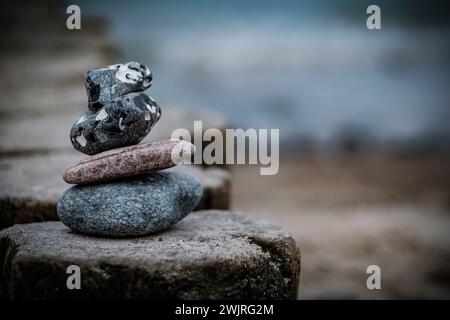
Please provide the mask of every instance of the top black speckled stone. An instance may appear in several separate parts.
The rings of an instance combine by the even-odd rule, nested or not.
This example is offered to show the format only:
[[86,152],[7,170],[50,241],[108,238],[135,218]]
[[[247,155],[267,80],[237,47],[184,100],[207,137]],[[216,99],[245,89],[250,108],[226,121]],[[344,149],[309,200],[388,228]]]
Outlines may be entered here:
[[89,70],[85,76],[85,84],[89,102],[89,110],[95,112],[99,110],[113,99],[131,92],[143,91],[150,87],[152,82],[152,75],[150,69],[144,65],[136,62],[129,62],[125,64],[119,64],[108,66],[104,68]]

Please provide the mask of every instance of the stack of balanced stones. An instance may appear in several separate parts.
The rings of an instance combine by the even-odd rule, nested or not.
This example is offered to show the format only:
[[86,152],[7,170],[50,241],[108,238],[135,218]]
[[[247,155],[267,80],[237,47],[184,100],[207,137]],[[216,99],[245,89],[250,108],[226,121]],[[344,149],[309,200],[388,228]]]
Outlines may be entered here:
[[66,182],[75,185],[65,191],[59,201],[57,209],[60,220],[67,226],[77,232],[96,235],[117,237],[146,235],[168,228],[184,218],[199,203],[203,190],[202,185],[198,179],[189,175],[173,171],[160,171],[174,166],[194,154],[194,145],[184,140],[161,140],[146,144],[138,144],[149,132],[161,116],[161,109],[154,99],[143,93],[152,84],[152,74],[147,66],[134,62],[128,62],[86,72],[85,83],[89,102],[88,109],[74,124],[70,133],[70,139],[74,148],[90,156],[66,169],[63,176]]

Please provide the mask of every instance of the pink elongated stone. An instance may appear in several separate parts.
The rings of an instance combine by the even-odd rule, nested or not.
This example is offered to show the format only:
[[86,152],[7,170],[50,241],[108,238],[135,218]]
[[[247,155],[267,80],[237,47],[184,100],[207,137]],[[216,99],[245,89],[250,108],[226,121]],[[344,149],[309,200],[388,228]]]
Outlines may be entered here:
[[86,158],[66,169],[63,175],[63,179],[68,183],[73,184],[85,184],[109,180],[157,171],[172,167],[191,156],[195,151],[195,146],[189,142],[181,140],[174,139],[172,140],[162,140],[149,143],[130,146],[109,150]]

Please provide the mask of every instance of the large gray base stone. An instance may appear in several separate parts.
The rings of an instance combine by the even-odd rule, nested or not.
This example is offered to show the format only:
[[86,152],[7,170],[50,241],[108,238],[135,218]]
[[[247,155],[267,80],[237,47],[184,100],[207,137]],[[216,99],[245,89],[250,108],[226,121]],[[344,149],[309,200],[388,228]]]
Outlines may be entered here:
[[[299,252],[292,237],[282,229],[265,221],[257,220],[228,211],[209,210],[190,215],[167,231],[155,235],[129,239],[106,239],[73,233],[60,222],[50,222],[16,225],[0,232],[0,296],[5,299],[58,299],[62,298],[121,299],[295,299],[299,282],[300,262]],[[81,271],[81,289],[68,290],[66,282],[69,276],[66,269],[71,265],[78,265]]]

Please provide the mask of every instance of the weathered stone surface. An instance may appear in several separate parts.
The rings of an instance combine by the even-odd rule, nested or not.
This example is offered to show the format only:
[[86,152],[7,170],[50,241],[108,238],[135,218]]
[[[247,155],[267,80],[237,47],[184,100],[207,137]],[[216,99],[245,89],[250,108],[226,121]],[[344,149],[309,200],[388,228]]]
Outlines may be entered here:
[[[0,232],[0,275],[1,293],[2,298],[19,299],[95,298],[100,299],[159,299],[164,298],[187,299],[296,299],[300,267],[300,256],[294,241],[284,230],[265,221],[252,219],[236,213],[211,210],[192,214],[165,232],[146,237],[127,239],[109,239],[87,236],[73,233],[58,221],[14,226]],[[66,285],[67,277],[66,269],[71,264],[79,265],[81,272],[81,290],[68,290]]]
[[155,172],[147,174],[95,184],[75,185],[65,191],[58,203],[57,209],[60,220],[74,231],[89,234],[113,237],[130,236],[138,236],[153,233],[166,229],[184,218],[199,203],[203,190],[201,183],[197,178],[180,172]]
[[[72,151],[0,158],[0,215],[0,230],[16,223],[26,223],[53,220],[57,220],[56,205],[64,190],[71,186],[62,180],[62,174],[68,165],[79,161],[83,158],[82,154]],[[228,209],[230,205],[230,174],[223,169],[211,168],[202,168],[197,165],[180,165],[166,170],[183,172],[193,175],[200,179],[204,187],[204,193],[196,209]]]
[[103,68],[90,70],[85,73],[85,86],[88,97],[90,110],[96,112],[102,108],[111,101],[119,97],[132,92],[143,91],[150,87],[152,82],[152,75],[149,68],[146,66],[136,62],[127,62],[129,63],[111,65]]
[[114,149],[86,158],[66,169],[63,175],[64,180],[68,183],[77,184],[91,183],[142,174],[169,168],[174,166],[178,163],[191,156],[195,150],[195,146],[189,142],[173,139],[175,140],[161,140],[146,144],[142,144],[126,147]]
[[[0,116],[0,155],[10,156],[15,155],[38,154],[60,151],[68,151],[73,149],[68,134],[68,130],[79,116],[85,112],[86,106],[86,97],[79,83],[77,88],[69,89],[63,88],[58,91],[54,88],[47,94],[42,94],[40,88],[30,92],[26,95],[10,97],[16,101],[20,98],[22,104],[20,108],[20,117],[13,108],[19,106],[13,105]],[[146,143],[156,140],[171,138],[172,132],[178,128],[185,128],[193,132],[193,120],[203,120],[203,129],[216,128],[223,130],[227,127],[226,121],[216,113],[205,110],[164,106],[163,114],[163,121],[159,121],[141,143]],[[49,101],[48,96],[52,96],[56,101]]]
[[142,93],[132,93],[119,97],[109,102],[103,107],[95,112],[89,111],[83,114],[73,125],[70,131],[70,138],[74,148],[86,154],[90,155],[111,149],[137,144],[147,135],[161,116],[161,110],[159,106],[153,99]]

